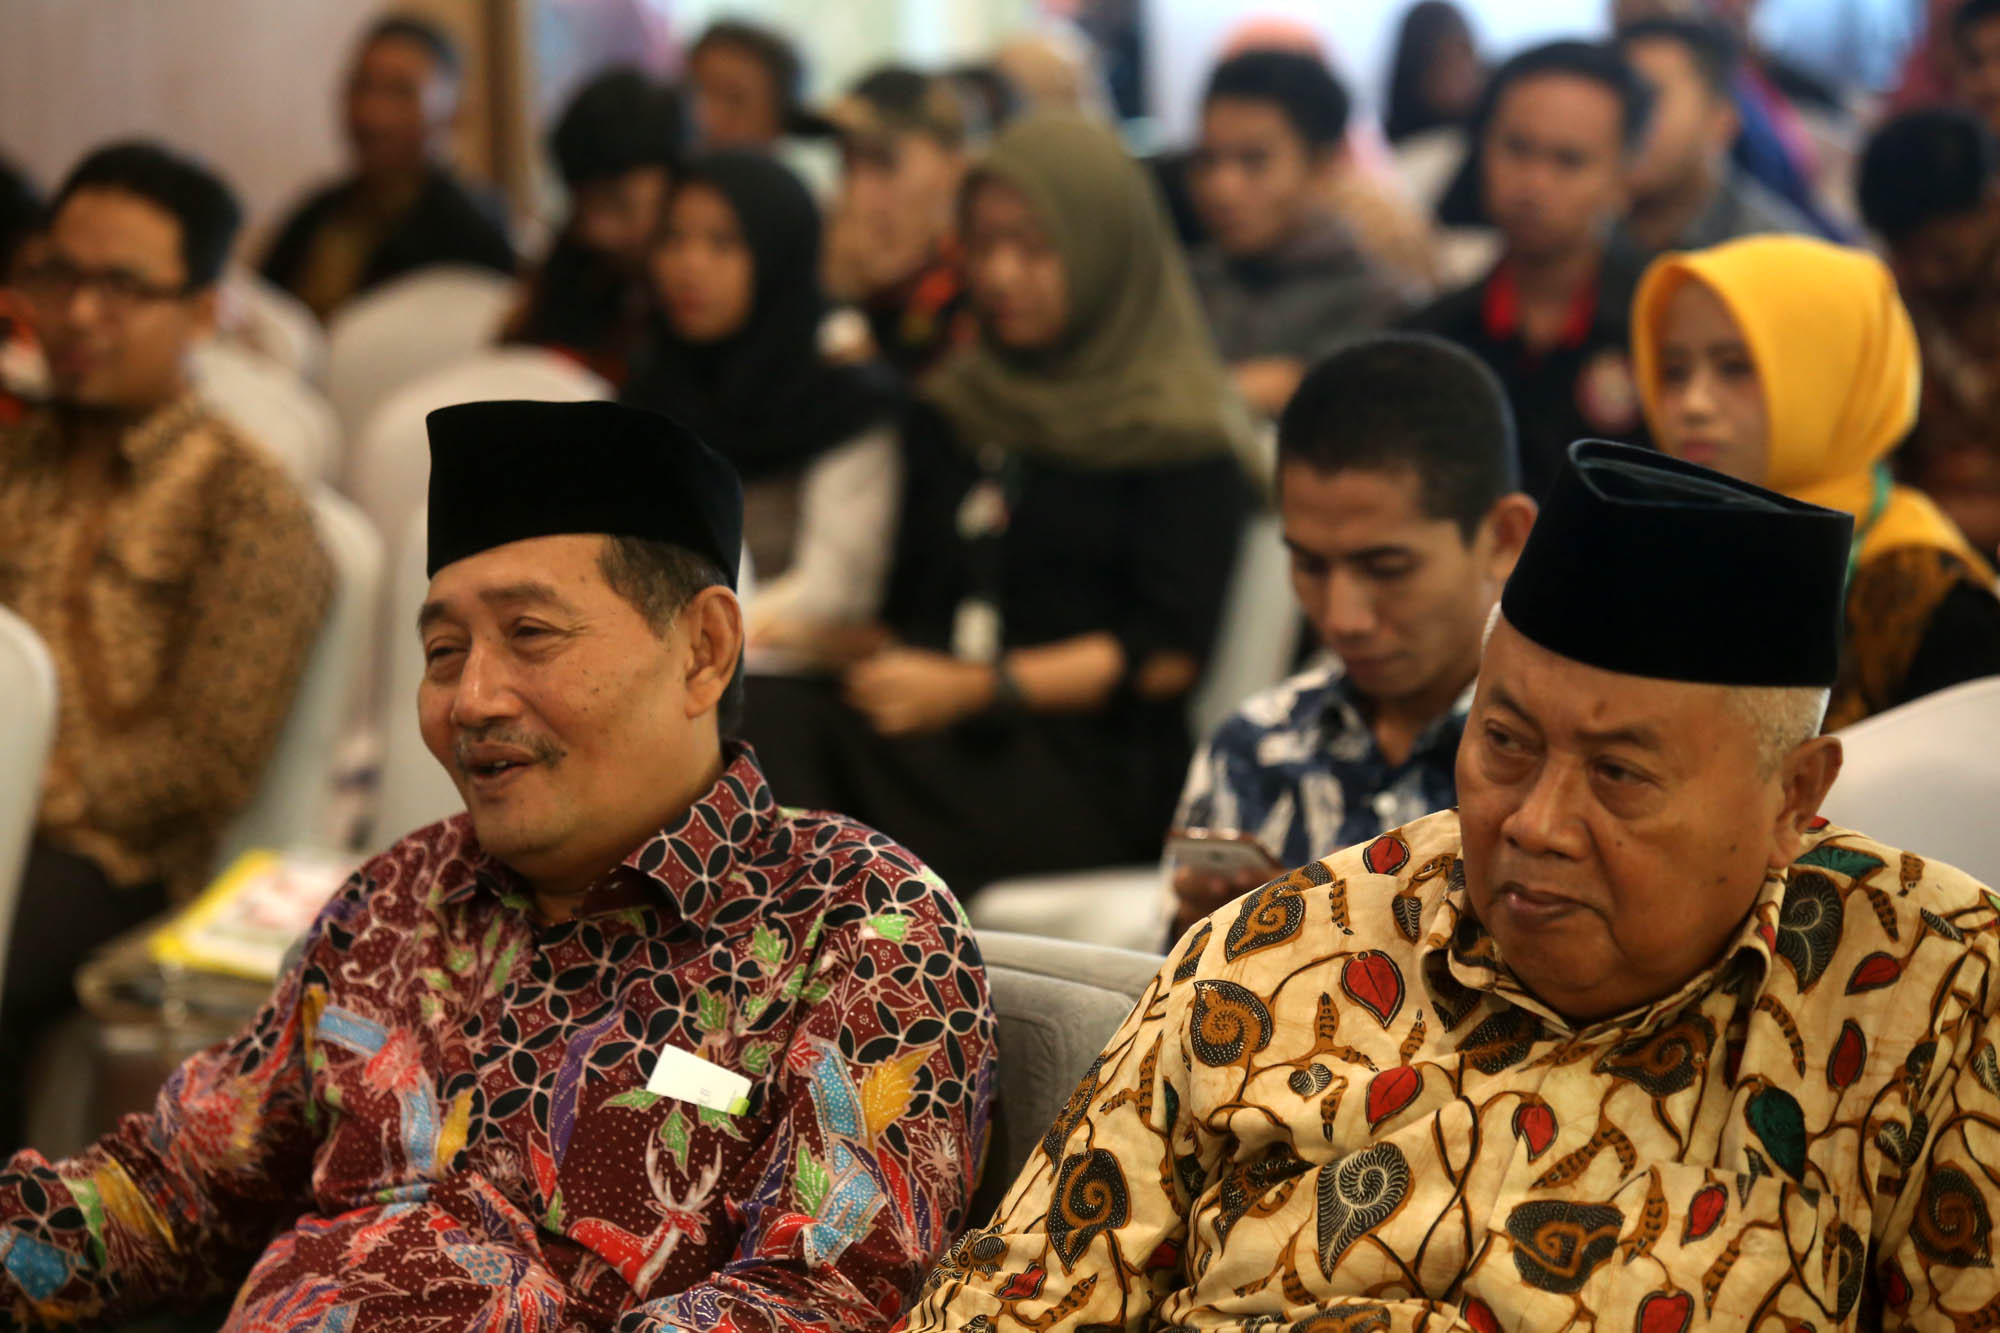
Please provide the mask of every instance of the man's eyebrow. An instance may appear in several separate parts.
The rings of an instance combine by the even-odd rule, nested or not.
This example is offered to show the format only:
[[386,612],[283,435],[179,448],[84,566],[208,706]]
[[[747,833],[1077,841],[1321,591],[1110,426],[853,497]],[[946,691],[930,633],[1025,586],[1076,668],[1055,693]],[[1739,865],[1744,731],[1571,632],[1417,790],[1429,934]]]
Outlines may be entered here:
[[[480,601],[491,607],[504,607],[531,604],[544,604],[572,614],[575,608],[551,585],[535,581],[523,582],[482,590],[478,595]],[[417,627],[420,633],[451,614],[444,601],[432,600],[424,603],[417,617]]]
[[[1661,736],[1652,726],[1641,723],[1601,730],[1581,729],[1576,734],[1586,743],[1596,746],[1627,745],[1651,751],[1660,751],[1666,749]],[[1541,726],[1533,714],[1510,694],[1503,685],[1496,682],[1492,687],[1491,696],[1494,703],[1514,713],[1535,726]]]

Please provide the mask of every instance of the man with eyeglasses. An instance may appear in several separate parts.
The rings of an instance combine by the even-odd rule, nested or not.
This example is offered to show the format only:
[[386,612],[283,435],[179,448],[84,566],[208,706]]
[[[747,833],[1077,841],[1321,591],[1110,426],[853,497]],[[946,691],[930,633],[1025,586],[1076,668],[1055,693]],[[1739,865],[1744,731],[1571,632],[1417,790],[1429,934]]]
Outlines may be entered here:
[[45,639],[56,665],[61,708],[0,993],[0,1154],[17,1147],[26,1055],[40,1027],[71,1004],[71,973],[88,951],[187,895],[208,876],[219,830],[250,797],[283,720],[329,595],[332,574],[304,500],[277,466],[191,396],[187,364],[192,345],[214,325],[217,283],[241,216],[229,189],[205,168],[152,144],[121,143],[90,154],[58,189],[38,255],[20,276],[47,359],[52,401],[0,435],[0,603],[19,614]]

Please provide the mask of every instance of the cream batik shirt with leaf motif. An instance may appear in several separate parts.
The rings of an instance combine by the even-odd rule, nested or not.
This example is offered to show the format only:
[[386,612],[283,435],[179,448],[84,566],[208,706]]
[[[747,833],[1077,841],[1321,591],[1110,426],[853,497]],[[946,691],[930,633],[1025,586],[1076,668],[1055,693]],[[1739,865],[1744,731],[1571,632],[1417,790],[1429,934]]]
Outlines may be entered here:
[[1735,941],[1712,970],[1644,1010],[1577,1030],[1521,988],[1468,906],[1457,815],[1447,811],[1298,870],[1221,911],[1188,935],[1074,1094],[989,1226],[964,1236],[925,1287],[910,1330],[1287,1329],[1310,1333],[1569,1328],[1665,1333],[1686,1329],[1991,1328],[2000,1315],[1992,1226],[2000,1183],[2000,1060],[1995,1050],[2000,901],[1961,872],[1829,826],[1761,892]]

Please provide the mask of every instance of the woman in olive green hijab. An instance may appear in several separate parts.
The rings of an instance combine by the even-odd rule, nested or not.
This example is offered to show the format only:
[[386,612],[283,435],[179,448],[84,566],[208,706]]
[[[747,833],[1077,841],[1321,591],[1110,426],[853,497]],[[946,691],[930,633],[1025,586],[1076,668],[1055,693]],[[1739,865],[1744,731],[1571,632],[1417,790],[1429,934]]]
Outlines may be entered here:
[[962,896],[1006,876],[1156,859],[1189,754],[1184,705],[1210,649],[1249,498],[1250,421],[1213,347],[1151,180],[1106,127],[1051,111],[1009,126],[966,182],[961,211],[968,291],[982,331],[977,342],[956,352],[925,381],[905,430],[905,491],[881,649],[846,667],[836,682],[752,682],[749,732],[782,800],[841,810],[885,830],[929,861]]

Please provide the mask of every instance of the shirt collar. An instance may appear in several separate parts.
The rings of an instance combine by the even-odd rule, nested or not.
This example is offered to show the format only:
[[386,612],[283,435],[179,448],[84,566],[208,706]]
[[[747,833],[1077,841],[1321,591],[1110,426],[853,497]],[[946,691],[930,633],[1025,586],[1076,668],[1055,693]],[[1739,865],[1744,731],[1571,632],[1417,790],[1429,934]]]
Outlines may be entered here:
[[[1428,915],[1426,933],[1419,947],[1419,965],[1428,977],[1446,973],[1459,988],[1488,993],[1541,1017],[1554,1031],[1568,1032],[1572,1025],[1524,987],[1508,969],[1497,942],[1472,912],[1462,867],[1454,866],[1438,902]],[[1643,1007],[1589,1025],[1646,1031],[1690,1002],[1723,984],[1760,984],[1771,968],[1777,941],[1777,929],[1790,871],[1768,874],[1732,941],[1713,964],[1676,991]]]
[[[1325,683],[1326,703],[1319,715],[1322,727],[1332,735],[1365,734],[1373,741],[1372,727],[1368,719],[1368,702],[1347,675],[1337,655],[1326,653],[1329,664]],[[1473,699],[1477,683],[1476,676],[1457,696],[1446,713],[1432,720],[1416,738],[1411,751],[1412,759],[1433,749],[1448,745],[1454,753]]]
[[[703,797],[636,847],[625,860],[587,890],[574,916],[593,916],[651,903],[667,906],[679,919],[701,926],[720,907],[739,863],[753,855],[779,818],[779,808],[752,749],[746,742],[725,741],[723,773]],[[466,861],[466,871],[440,884],[439,899],[445,903],[460,902],[482,890],[502,899],[533,900],[520,874],[479,847],[474,837]]]
[[[147,474],[189,430],[210,414],[192,389],[121,430],[115,447],[138,477]],[[42,408],[31,429],[36,433],[27,445],[33,456],[48,461],[67,457],[65,412],[59,407]]]
[[[1503,259],[1489,276],[1484,287],[1481,309],[1482,323],[1487,336],[1497,342],[1512,340],[1520,335],[1520,299],[1517,274],[1511,260]],[[1572,349],[1584,347],[1597,323],[1602,273],[1602,266],[1579,290],[1570,305],[1557,346]]]

